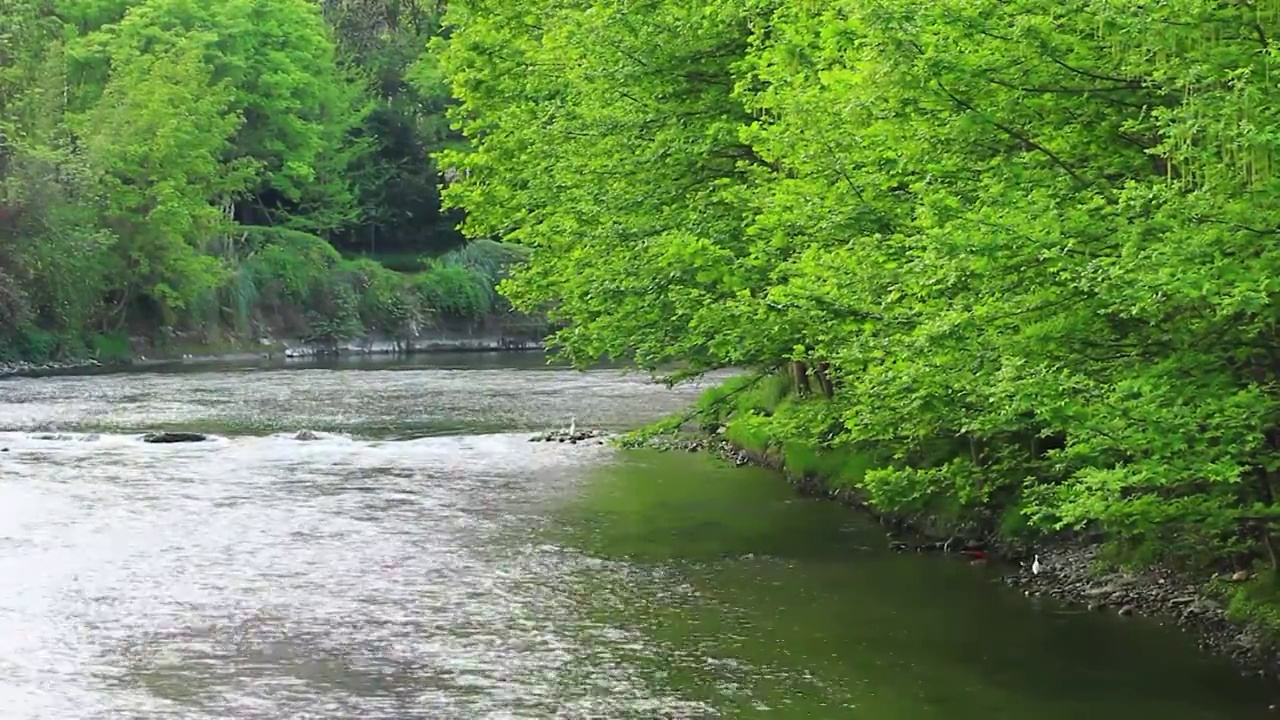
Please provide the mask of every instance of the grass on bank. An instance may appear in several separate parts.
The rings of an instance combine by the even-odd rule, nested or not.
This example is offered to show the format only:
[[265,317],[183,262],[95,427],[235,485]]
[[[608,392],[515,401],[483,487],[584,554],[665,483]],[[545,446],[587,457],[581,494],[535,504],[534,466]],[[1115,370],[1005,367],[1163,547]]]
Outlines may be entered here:
[[[868,491],[867,480],[870,473],[893,468],[893,457],[882,449],[817,438],[804,421],[822,417],[830,401],[819,394],[797,395],[792,377],[785,373],[777,372],[759,376],[739,376],[706,391],[697,402],[696,417],[703,430],[722,428],[723,437],[732,444],[754,454],[770,458],[793,477],[819,481],[829,489],[848,491],[861,495]],[[940,521],[960,523],[962,509],[940,496],[892,508],[875,508],[896,512],[907,512],[919,516],[930,514],[940,516]],[[872,498],[868,498],[869,505],[876,506]]]

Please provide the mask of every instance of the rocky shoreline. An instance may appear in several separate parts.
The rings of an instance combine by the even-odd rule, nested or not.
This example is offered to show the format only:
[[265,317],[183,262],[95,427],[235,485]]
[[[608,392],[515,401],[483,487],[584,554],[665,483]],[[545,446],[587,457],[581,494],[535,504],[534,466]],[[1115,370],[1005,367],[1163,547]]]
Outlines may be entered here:
[[598,430],[583,430],[570,428],[547,431],[530,437],[528,442],[553,442],[574,444],[587,443],[600,445],[606,443],[607,439],[611,437],[609,433]]
[[[1174,625],[1194,635],[1201,649],[1230,659],[1246,674],[1280,680],[1280,654],[1266,642],[1263,635],[1248,626],[1228,619],[1225,601],[1205,582],[1195,582],[1166,569],[1155,568],[1138,572],[1101,572],[1096,570],[1097,546],[1066,543],[1037,550],[1043,567],[1039,575],[1023,570],[1006,576],[1005,583],[1023,589],[1026,595],[1049,597],[1093,611],[1112,611],[1124,616],[1141,615]],[[1243,571],[1217,579],[1222,582],[1244,582],[1251,579],[1249,573]]]
[[0,362],[0,378],[39,376],[53,373],[83,371],[106,367],[111,368],[143,367],[173,363],[195,363],[283,359],[288,360],[312,360],[326,358],[362,356],[406,356],[458,352],[518,352],[543,350],[543,343],[506,337],[474,340],[441,340],[410,345],[387,343],[368,345],[321,345],[302,343],[256,352],[242,351],[171,355],[156,357],[138,356],[115,362],[104,363],[92,358],[41,363],[23,362]]
[[53,372],[73,370],[81,370],[101,367],[102,363],[93,359],[58,361],[44,363],[14,362],[10,363],[0,362],[0,378],[43,374]]
[[[1143,616],[1174,625],[1194,635],[1202,650],[1230,659],[1244,674],[1280,681],[1280,649],[1271,645],[1262,633],[1242,623],[1228,620],[1226,602],[1209,582],[1186,578],[1166,569],[1157,568],[1139,572],[1099,571],[1099,547],[1080,540],[1051,540],[1032,548],[1004,544],[993,538],[943,537],[928,533],[908,519],[877,514],[852,492],[830,490],[820,479],[787,477],[800,493],[830,499],[869,513],[892,530],[890,548],[901,551],[972,553],[975,548],[1006,569],[1003,583],[1022,590],[1027,597],[1048,597],[1092,612],[1113,612],[1122,616]],[[717,437],[665,436],[643,440],[642,446],[665,451],[709,452],[737,466],[754,465],[782,471],[780,459],[747,451]],[[1215,577],[1217,583],[1246,582],[1252,578],[1247,571]],[[1040,573],[1032,572],[1032,559],[1038,556]]]

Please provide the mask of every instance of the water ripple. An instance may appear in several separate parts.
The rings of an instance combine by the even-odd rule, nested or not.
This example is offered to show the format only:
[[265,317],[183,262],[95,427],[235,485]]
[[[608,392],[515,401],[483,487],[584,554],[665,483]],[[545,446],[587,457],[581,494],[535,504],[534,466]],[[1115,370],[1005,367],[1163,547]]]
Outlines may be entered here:
[[[579,425],[622,427],[656,417],[688,401],[692,390],[662,393],[638,376],[615,373],[423,369],[342,374],[326,370],[121,375],[13,380],[0,388],[0,574],[0,703],[9,718],[366,718],[589,717],[653,698],[622,666],[593,675],[593,684],[567,689],[557,678],[583,664],[592,627],[575,614],[569,591],[575,566],[592,561],[567,550],[532,542],[545,514],[537,509],[569,492],[585,470],[613,451],[606,447],[529,444],[523,434],[460,435],[391,442],[363,439],[393,431],[498,426],[522,431],[557,426],[576,416]],[[160,427],[190,427],[220,433],[204,444],[145,445],[133,433]],[[329,431],[317,441],[299,442],[288,434],[301,427]]]
[[[852,550],[883,538],[860,539],[851,515],[832,505],[798,502],[770,475],[693,464],[686,454],[619,460],[612,446],[529,443],[525,431],[563,424],[627,427],[686,405],[699,389],[664,390],[622,373],[549,370],[435,370],[321,370],[119,375],[0,382],[0,526],[0,706],[4,720],[415,720],[499,718],[681,718],[762,717],[977,718],[1160,717],[1181,720],[1237,719],[1245,694],[1231,702],[1193,692],[1196,663],[1173,663],[1162,639],[1150,653],[1098,652],[1110,636],[1097,615],[1047,623],[1019,598],[1006,600],[965,566],[925,567],[926,559]],[[214,433],[209,442],[153,446],[139,441],[142,430],[176,426]],[[293,439],[298,428],[323,430],[315,442]]]

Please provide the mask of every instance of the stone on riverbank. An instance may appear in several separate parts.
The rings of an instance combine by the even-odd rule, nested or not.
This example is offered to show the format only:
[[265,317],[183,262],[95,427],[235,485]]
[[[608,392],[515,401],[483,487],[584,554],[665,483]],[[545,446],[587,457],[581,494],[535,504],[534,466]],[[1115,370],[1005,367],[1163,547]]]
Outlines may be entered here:
[[598,430],[576,430],[572,432],[565,430],[552,430],[532,436],[528,441],[533,442],[555,442],[575,444],[589,440],[596,440],[599,445],[610,435],[606,432]]
[[160,432],[156,433],[148,433],[142,437],[142,441],[147,443],[160,444],[178,443],[201,442],[207,440],[207,436],[199,433],[189,432]]
[[321,438],[314,432],[307,429],[302,429],[294,437],[295,440],[300,441],[315,441]]
[[0,363],[0,378],[32,375],[36,375],[56,371],[101,367],[101,363],[93,358],[84,360],[64,361],[55,361],[44,363],[17,362],[9,363]]
[[[710,452],[737,466],[743,466],[753,463],[753,458],[749,453],[737,448],[727,441],[717,438],[711,438],[680,436],[659,436],[645,439],[638,443],[639,446],[664,451],[680,451],[692,453],[703,452]],[[717,435],[722,434],[717,431]]]

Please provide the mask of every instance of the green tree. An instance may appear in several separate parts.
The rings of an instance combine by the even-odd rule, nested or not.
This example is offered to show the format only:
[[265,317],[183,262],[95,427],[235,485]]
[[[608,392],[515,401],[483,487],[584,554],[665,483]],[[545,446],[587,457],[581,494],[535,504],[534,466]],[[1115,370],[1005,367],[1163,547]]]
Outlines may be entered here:
[[346,246],[372,252],[409,248],[439,253],[462,241],[451,226],[457,218],[442,217],[438,187],[439,176],[429,154],[456,139],[448,127],[444,113],[450,101],[447,87],[434,71],[434,55],[425,51],[430,40],[441,35],[442,3],[419,0],[337,0],[326,5],[325,14],[334,30],[341,58],[362,81],[368,94],[364,120],[354,131],[365,147],[349,168],[361,210],[360,222],[342,240]]
[[111,60],[116,69],[93,110],[83,116],[80,129],[109,199],[106,218],[124,241],[120,247],[130,280],[139,291],[160,303],[166,312],[181,309],[222,282],[219,259],[203,252],[202,244],[225,229],[228,220],[218,203],[246,192],[257,168],[252,162],[230,165],[223,160],[242,121],[230,107],[234,92],[229,81],[215,82],[203,57],[214,36],[191,34],[185,44],[146,54],[122,48]]
[[744,201],[756,160],[738,134],[750,117],[734,96],[733,68],[746,52],[753,11],[742,3],[646,3],[645,12],[607,4],[590,7],[549,1],[528,3],[454,2],[447,17],[455,32],[440,60],[461,105],[454,114],[475,149],[446,152],[441,163],[461,168],[467,178],[448,189],[450,201],[467,209],[466,231],[473,236],[510,239],[534,248],[530,265],[508,282],[508,292],[518,307],[571,323],[554,340],[576,360],[586,362],[605,356],[632,357],[648,367],[679,358],[704,368],[717,365],[721,354],[742,352],[742,361],[760,360],[772,347],[735,341],[738,320],[750,305],[750,268],[740,262],[744,248]]
[[509,239],[532,247],[531,263],[504,287],[520,308],[546,309],[569,326],[555,340],[574,361],[631,357],[648,367],[682,361],[690,371],[734,365],[789,369],[797,399],[761,413],[756,426],[781,442],[874,449],[881,462],[858,481],[864,494],[886,509],[956,508],[980,518],[1014,507],[1044,530],[1094,528],[1155,553],[1203,557],[1208,548],[1259,547],[1277,562],[1272,533],[1280,452],[1276,364],[1277,270],[1274,158],[1277,92],[1268,79],[1280,22],[1268,5],[1182,0],[1141,8],[1100,0],[1077,3],[872,0],[640,3],[462,0],[449,6],[450,40],[440,59],[461,104],[452,115],[475,148],[446,153],[441,162],[461,168],[446,200],[466,210],[469,235]]
[[[239,170],[247,163],[258,168],[248,194],[238,200],[235,217],[244,222],[288,219],[292,210],[302,204],[328,206],[326,221],[318,224],[313,216],[306,221],[322,230],[339,227],[350,218],[352,198],[331,158],[340,157],[348,130],[356,120],[350,88],[337,70],[333,45],[318,7],[304,0],[266,3],[249,0],[228,0],[213,4],[184,0],[146,0],[131,7],[118,24],[105,25],[82,39],[75,51],[81,70],[91,78],[104,67],[108,77],[121,70],[123,61],[191,52],[193,43],[202,49],[200,61],[208,65],[210,81],[228,88],[227,107],[243,119],[222,159]],[[87,85],[78,102],[88,109],[101,102],[109,80],[102,86]]]

